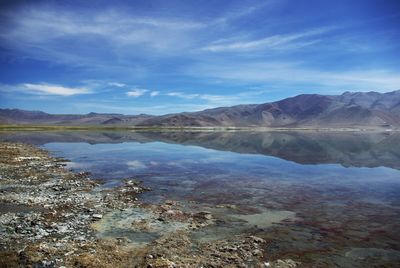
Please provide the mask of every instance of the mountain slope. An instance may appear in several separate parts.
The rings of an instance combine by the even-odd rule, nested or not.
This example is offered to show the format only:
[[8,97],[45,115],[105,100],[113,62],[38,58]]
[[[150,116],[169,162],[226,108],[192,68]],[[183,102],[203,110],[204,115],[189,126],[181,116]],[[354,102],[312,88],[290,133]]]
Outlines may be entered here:
[[275,102],[256,105],[242,105],[230,107],[225,107],[206,110],[200,112],[176,114],[154,117],[143,121],[139,125],[154,126],[239,126],[274,127],[350,127],[363,126],[386,127],[392,126],[395,127],[400,127],[400,91],[385,93],[370,92],[366,93],[351,93],[347,92],[338,96],[329,96],[314,94],[305,94]]
[[28,124],[51,125],[125,125],[130,125],[139,123],[144,120],[151,118],[151,115],[143,115],[145,114],[128,116],[120,114],[114,114],[92,113],[81,115],[68,114],[64,115],[50,114],[39,111],[28,111],[16,109],[0,109],[0,123],[7,124]]
[[0,122],[6,123],[27,124],[78,125],[164,126],[187,127],[217,126],[234,127],[334,127],[385,127],[400,128],[400,90],[387,93],[369,92],[364,93],[360,92],[353,93],[347,92],[336,96],[312,94],[304,94],[274,102],[268,103],[215,108],[197,112],[189,112],[156,116],[144,115],[130,116],[119,114],[102,114],[92,113],[85,115],[53,115],[41,112],[33,112],[14,109],[0,109]]

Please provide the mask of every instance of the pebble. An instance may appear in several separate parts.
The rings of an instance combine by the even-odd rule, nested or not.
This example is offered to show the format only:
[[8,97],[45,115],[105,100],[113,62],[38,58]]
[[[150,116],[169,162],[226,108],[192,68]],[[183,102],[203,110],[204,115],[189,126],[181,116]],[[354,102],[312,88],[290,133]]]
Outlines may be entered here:
[[101,214],[94,214],[91,216],[95,219],[102,219],[103,217],[103,215]]

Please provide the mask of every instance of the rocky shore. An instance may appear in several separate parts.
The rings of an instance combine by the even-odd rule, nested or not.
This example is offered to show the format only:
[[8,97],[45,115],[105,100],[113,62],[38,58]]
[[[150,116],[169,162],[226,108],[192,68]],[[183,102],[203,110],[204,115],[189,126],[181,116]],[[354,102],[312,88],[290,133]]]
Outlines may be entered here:
[[[90,173],[74,173],[64,168],[66,160],[50,156],[48,152],[27,144],[1,142],[0,147],[0,267],[283,267],[298,267],[300,264],[292,260],[281,260],[269,261],[265,251],[268,241],[249,233],[237,235],[214,241],[196,242],[189,234],[194,230],[198,230],[218,223],[210,211],[186,211],[177,203],[171,200],[159,205],[146,204],[140,201],[140,194],[148,190],[136,179],[125,179],[122,184],[113,188],[101,188],[101,181],[91,178]],[[161,234],[147,243],[139,244],[123,234],[119,236],[106,236],[101,233],[118,230],[118,226],[123,224],[135,232],[157,232]],[[135,218],[124,217],[125,213],[140,216]],[[116,215],[125,220],[114,221]]]

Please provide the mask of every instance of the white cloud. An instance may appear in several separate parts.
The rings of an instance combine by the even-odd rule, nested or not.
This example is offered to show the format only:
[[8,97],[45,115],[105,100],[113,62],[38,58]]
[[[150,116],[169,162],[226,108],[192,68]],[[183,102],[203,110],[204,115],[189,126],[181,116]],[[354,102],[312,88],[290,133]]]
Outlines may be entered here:
[[185,73],[197,78],[222,80],[234,84],[244,84],[246,85],[255,83],[266,87],[269,85],[279,86],[283,88],[289,85],[291,86],[312,85],[317,88],[322,95],[329,89],[336,88],[337,92],[346,91],[370,91],[368,90],[380,91],[397,90],[400,86],[400,73],[386,70],[373,69],[342,71],[325,71],[304,67],[302,62],[260,62],[250,61],[239,64],[223,61],[225,62],[215,62],[212,64],[200,64],[191,68],[190,72]]
[[219,103],[228,101],[228,102],[233,99],[231,98],[237,99],[236,95],[219,95],[205,94],[201,94],[199,97],[200,99],[205,100],[211,102],[217,102]]
[[126,85],[127,84],[116,82],[109,82],[108,84],[109,86],[120,87],[125,87]]
[[143,89],[135,88],[130,91],[126,92],[126,95],[132,97],[139,97],[143,95],[147,92],[149,91],[147,89]]
[[151,97],[154,97],[159,95],[161,93],[158,91],[152,91],[150,94]]
[[178,96],[179,97],[183,95],[183,93],[179,92],[170,92],[165,95],[172,96]]
[[112,111],[116,113],[129,114],[133,115],[142,113],[156,115],[164,115],[170,113],[174,113],[186,111],[189,112],[194,111],[198,111],[206,109],[215,108],[215,105],[207,104],[185,103],[183,104],[171,103],[159,105],[152,105],[140,104],[137,106],[133,107],[130,105],[122,104],[117,102],[113,104],[105,104],[97,102],[87,102],[83,103],[74,103],[75,108],[83,113],[93,111],[94,108],[96,111],[108,113]]
[[208,26],[200,21],[187,20],[179,18],[165,17],[148,17],[137,15],[133,15],[121,9],[72,12],[67,9],[63,10],[47,5],[39,5],[21,8],[12,12],[1,14],[11,27],[0,26],[0,40],[3,46],[6,46],[17,55],[36,59],[86,66],[108,68],[115,66],[121,66],[124,62],[132,68],[131,61],[133,56],[137,61],[137,56],[155,57],[161,55],[175,53],[191,46],[196,38],[195,32]]
[[263,11],[265,15],[265,11],[266,7],[267,9],[275,7],[278,3],[279,6],[283,1],[271,0],[267,1],[261,1],[261,2],[254,5],[249,5],[251,4],[247,3],[245,8],[242,4],[237,8],[233,10],[228,12],[221,17],[217,18],[214,22],[216,24],[228,24],[229,22],[241,19],[246,16],[250,15],[253,13],[259,11],[257,12]]
[[314,40],[300,41],[300,40],[311,37],[323,34],[333,29],[334,28],[328,27],[308,31],[283,35],[275,35],[266,37],[261,39],[249,40],[234,42],[226,42],[226,40],[217,40],[212,44],[203,48],[203,50],[208,51],[214,52],[233,51],[246,51],[258,49],[293,49],[302,47],[313,44],[320,41],[318,39]]
[[208,106],[205,108],[215,107],[223,105],[232,105],[240,103],[248,103],[249,101],[247,97],[251,96],[258,95],[258,93],[250,92],[245,92],[232,95],[226,95],[204,94],[191,93],[177,92],[170,92],[165,95],[172,97],[176,97],[188,100],[192,100],[197,101],[199,100],[206,101]]
[[44,84],[34,84],[26,83],[21,85],[22,88],[24,92],[40,94],[49,95],[53,95],[68,96],[80,94],[87,94],[92,92],[87,88],[78,88],[66,87],[58,85]]
[[191,94],[180,92],[170,92],[166,94],[167,96],[183,98],[184,99],[192,99],[197,98],[201,95],[199,94]]

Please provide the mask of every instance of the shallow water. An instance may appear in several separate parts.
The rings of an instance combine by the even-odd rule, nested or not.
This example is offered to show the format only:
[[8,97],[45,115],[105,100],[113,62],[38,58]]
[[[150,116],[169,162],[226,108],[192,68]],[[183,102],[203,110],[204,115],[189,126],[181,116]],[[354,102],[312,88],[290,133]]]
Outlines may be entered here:
[[[342,267],[354,267],[363,263],[390,264],[400,263],[400,171],[400,133],[290,133],[230,132],[163,132],[96,132],[76,131],[72,132],[30,132],[2,133],[0,140],[23,141],[43,146],[54,154],[71,160],[67,166],[77,171],[89,171],[96,177],[107,181],[102,187],[112,187],[119,184],[122,178],[137,177],[153,190],[142,195],[141,199],[148,203],[161,203],[167,200],[173,200],[211,212],[222,221],[218,224],[193,233],[192,237],[200,241],[207,241],[245,232],[257,233],[270,241],[268,251],[271,257],[291,257],[324,265],[338,265]],[[151,231],[129,230],[125,228],[124,218],[153,217],[139,211],[128,211],[106,217],[107,224],[99,227],[105,236],[128,236],[142,243],[147,243],[164,231],[165,225],[155,226]],[[171,223],[171,229],[185,228],[177,223]]]

